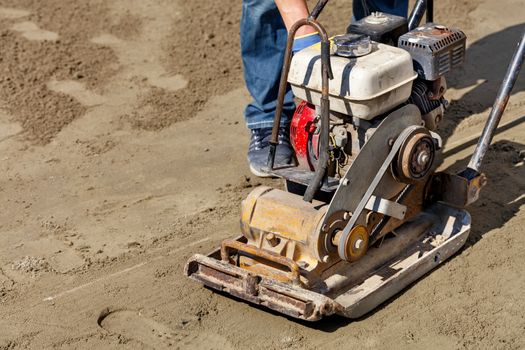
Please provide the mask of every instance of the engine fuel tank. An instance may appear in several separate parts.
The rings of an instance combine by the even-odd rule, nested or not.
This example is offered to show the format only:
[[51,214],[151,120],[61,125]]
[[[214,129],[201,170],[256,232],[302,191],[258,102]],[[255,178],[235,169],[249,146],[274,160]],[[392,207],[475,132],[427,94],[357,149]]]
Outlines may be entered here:
[[[390,110],[407,100],[411,94],[412,82],[416,79],[417,75],[413,68],[412,57],[407,51],[388,45],[372,42],[372,49],[369,54],[355,58],[350,58],[331,55],[331,64],[334,77],[329,83],[330,105],[330,110],[363,119],[368,120]],[[320,44],[316,44],[295,54],[292,60],[288,81],[291,85],[294,95],[315,105],[320,105],[321,89],[321,71]]]

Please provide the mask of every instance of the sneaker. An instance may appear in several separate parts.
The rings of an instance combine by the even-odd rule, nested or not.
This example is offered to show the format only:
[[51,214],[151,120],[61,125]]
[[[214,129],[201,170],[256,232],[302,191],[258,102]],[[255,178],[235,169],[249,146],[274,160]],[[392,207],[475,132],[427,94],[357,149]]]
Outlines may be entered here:
[[[271,177],[272,175],[268,173],[267,163],[270,145],[270,141],[272,132],[272,128],[251,129],[251,139],[247,156],[251,172],[258,177]],[[279,167],[291,165],[295,164],[294,151],[290,143],[288,128],[281,127],[279,130],[278,144],[276,150],[274,166]]]

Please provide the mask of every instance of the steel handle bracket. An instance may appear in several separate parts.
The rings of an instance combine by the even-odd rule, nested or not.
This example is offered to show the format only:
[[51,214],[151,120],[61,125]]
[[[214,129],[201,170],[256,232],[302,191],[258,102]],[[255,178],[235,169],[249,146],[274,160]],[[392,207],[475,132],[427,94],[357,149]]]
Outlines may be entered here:
[[273,252],[264,250],[241,242],[236,240],[228,239],[230,240],[224,240],[221,244],[221,260],[230,263],[230,255],[231,251],[236,251],[267,260],[280,266],[283,266],[289,269],[288,278],[294,285],[301,285],[300,276],[300,268],[296,262],[288,258]]
[[482,173],[473,172],[467,169],[457,174],[453,174],[441,172],[433,175],[430,183],[431,185],[430,201],[440,201],[459,208],[464,208],[478,200],[480,195],[481,190],[488,182],[487,177]]

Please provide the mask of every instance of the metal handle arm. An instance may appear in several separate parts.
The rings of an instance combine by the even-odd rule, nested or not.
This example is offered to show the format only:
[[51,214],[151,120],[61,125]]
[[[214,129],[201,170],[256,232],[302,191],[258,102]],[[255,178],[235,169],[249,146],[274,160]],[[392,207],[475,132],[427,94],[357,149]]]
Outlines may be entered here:
[[499,90],[498,94],[475,150],[468,165],[468,169],[472,170],[478,174],[484,157],[488,149],[509,99],[512,90],[519,75],[520,70],[524,60],[525,54],[525,32],[524,32],[518,45]]
[[281,75],[277,103],[274,119],[268,158],[268,167],[270,171],[274,169],[275,154],[278,143],[278,136],[285,94],[286,94],[287,81],[292,57],[292,47],[296,31],[301,27],[305,25],[309,25],[313,27],[318,31],[321,39],[322,88],[321,107],[321,120],[320,151],[319,160],[317,165],[316,172],[305,193],[304,200],[310,202],[319,188],[325,175],[328,162],[329,116],[329,79],[333,78],[330,62],[330,43],[325,28],[315,20],[309,17],[309,18],[302,19],[293,24],[289,31],[284,60],[283,69]]
[[311,19],[317,19],[320,14],[329,0],[319,0],[314,8],[311,12],[308,18]]

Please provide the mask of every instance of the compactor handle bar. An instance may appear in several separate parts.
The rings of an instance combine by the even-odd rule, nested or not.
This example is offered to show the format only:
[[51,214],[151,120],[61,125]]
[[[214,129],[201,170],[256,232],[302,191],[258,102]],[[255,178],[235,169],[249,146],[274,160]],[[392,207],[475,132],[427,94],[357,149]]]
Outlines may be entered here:
[[426,22],[433,22],[434,6],[434,0],[417,0],[414,5],[413,9],[408,18],[408,30],[410,31],[418,27],[422,19],[423,15],[426,10]]
[[525,32],[524,32],[510,63],[489,116],[475,150],[471,158],[467,168],[472,173],[479,174],[481,165],[484,157],[489,147],[495,132],[509,99],[512,90],[519,75],[520,70],[524,60],[525,54]]
[[311,12],[308,18],[316,20],[322,11],[329,0],[319,0],[314,8]]
[[[319,157],[314,176],[310,182],[304,195],[304,200],[308,202],[312,201],[325,176],[329,158],[328,152],[329,144],[329,79],[333,79],[330,61],[330,43],[325,28],[310,16],[295,22],[289,30],[284,60],[283,68],[280,80],[277,103],[274,119],[268,159],[268,165],[269,171],[274,170],[274,164],[276,148],[278,144],[278,136],[285,94],[286,94],[287,82],[292,56],[292,48],[295,34],[299,28],[305,25],[309,25],[315,28],[318,32],[321,38],[321,55],[322,77],[322,83],[320,137],[319,148]],[[318,4],[314,9],[318,14],[329,0],[320,0]]]

